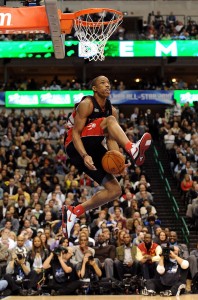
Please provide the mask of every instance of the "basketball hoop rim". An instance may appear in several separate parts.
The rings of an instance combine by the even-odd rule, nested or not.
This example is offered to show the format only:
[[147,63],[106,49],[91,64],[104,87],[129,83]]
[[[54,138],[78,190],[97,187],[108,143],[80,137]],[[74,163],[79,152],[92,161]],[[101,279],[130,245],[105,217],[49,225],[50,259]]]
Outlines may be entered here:
[[[119,23],[123,18],[123,13],[117,10],[112,9],[108,8],[86,8],[88,9],[83,9],[79,11],[74,12],[74,20],[77,25],[82,25],[86,27],[90,26],[91,27],[98,27],[102,25],[106,25]],[[109,12],[116,15],[118,17],[114,20],[99,22],[91,22],[87,21],[79,20],[77,18],[84,15],[88,15],[97,13],[104,12],[102,11]]]

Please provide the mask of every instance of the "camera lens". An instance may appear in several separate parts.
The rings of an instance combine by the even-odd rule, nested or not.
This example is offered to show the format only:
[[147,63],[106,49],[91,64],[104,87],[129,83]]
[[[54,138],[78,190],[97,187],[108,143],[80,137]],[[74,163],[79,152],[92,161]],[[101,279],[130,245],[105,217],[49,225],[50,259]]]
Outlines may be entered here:
[[23,255],[21,254],[17,254],[17,257],[20,261],[23,257]]

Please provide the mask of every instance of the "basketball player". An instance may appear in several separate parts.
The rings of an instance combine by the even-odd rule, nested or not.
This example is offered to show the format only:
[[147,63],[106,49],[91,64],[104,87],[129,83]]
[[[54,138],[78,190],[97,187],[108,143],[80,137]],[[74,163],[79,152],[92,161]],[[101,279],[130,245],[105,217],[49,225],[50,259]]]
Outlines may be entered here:
[[69,128],[67,135],[65,144],[67,153],[71,160],[71,164],[75,165],[80,172],[84,172],[100,185],[101,185],[105,188],[99,191],[88,201],[75,207],[63,207],[63,222],[62,224],[64,233],[69,239],[71,230],[75,222],[75,219],[89,210],[96,208],[121,196],[121,188],[117,180],[113,175],[106,173],[102,167],[101,162],[103,156],[107,151],[102,143],[105,137],[108,150],[119,150],[119,145],[129,154],[136,165],[138,166],[142,165],[145,159],[145,152],[149,147],[151,143],[151,136],[149,133],[145,133],[137,143],[131,143],[117,121],[117,114],[116,110],[111,104],[108,98],[110,95],[110,83],[107,77],[103,76],[99,76],[92,80],[92,89],[94,93],[94,96],[87,96],[83,98],[69,118],[68,123]]

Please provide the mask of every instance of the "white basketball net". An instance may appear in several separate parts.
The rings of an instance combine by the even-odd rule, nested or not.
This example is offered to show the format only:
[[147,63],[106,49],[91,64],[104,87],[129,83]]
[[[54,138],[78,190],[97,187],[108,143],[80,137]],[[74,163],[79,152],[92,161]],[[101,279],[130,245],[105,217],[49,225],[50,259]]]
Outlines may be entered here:
[[[74,27],[76,32],[76,36],[79,40],[79,51],[80,57],[84,57],[86,59],[97,61],[98,60],[103,61],[105,58],[104,53],[104,49],[107,42],[109,38],[121,23],[122,21],[116,13],[110,13],[110,19],[108,19],[108,23],[104,23],[107,11],[103,10],[100,14],[88,14],[78,17],[74,22]],[[92,24],[94,26],[85,26],[85,23]],[[94,19],[97,15],[97,21]]]

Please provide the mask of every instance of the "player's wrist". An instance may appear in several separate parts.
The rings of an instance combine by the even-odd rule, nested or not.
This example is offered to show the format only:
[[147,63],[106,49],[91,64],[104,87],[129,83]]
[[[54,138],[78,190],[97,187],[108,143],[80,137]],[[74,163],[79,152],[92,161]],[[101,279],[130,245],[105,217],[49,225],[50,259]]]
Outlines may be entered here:
[[83,159],[87,156],[89,155],[86,153],[85,152],[82,156]]

